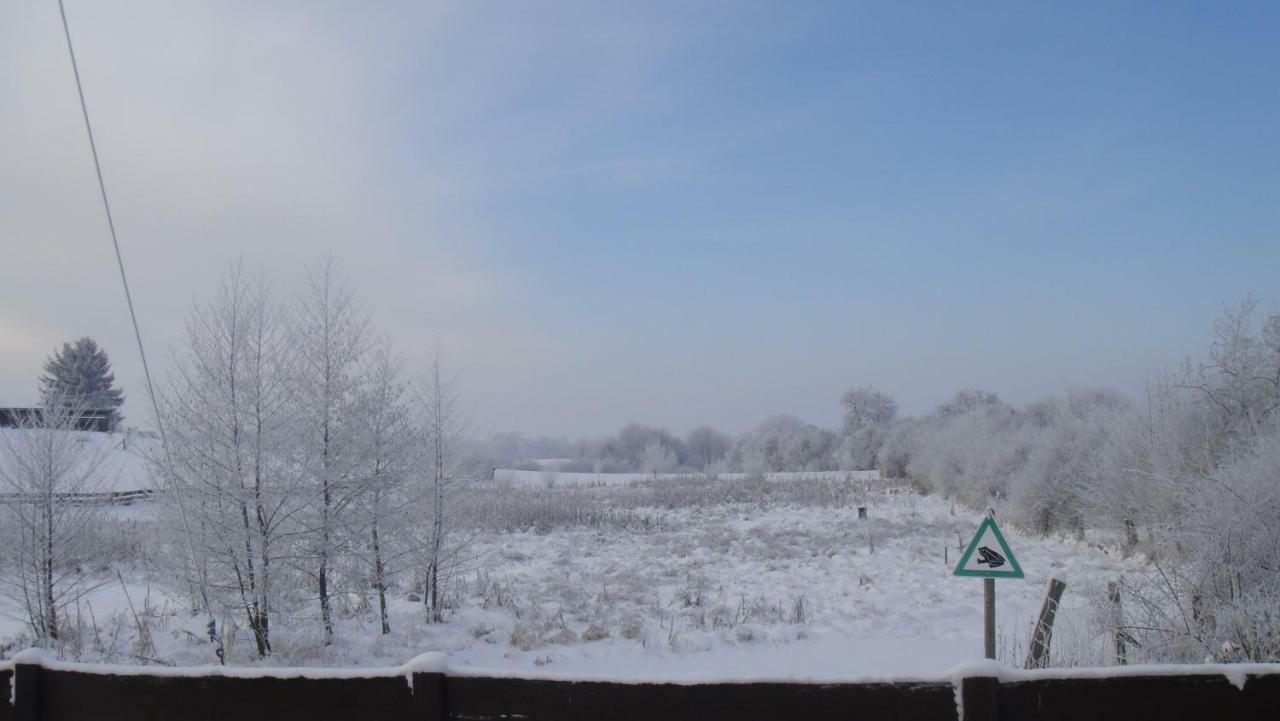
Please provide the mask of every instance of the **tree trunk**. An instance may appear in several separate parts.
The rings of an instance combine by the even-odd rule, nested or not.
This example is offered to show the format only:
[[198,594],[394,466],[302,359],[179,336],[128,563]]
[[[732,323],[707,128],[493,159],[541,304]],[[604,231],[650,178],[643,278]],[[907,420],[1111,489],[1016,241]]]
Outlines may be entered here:
[[240,502],[240,512],[244,533],[244,544],[248,591],[248,596],[245,610],[251,631],[253,632],[256,648],[259,658],[264,658],[267,654],[267,645],[263,630],[260,624],[261,612],[255,554],[252,541],[252,530],[247,503]]
[[256,597],[257,615],[256,627],[260,638],[259,652],[261,657],[271,653],[269,614],[270,549],[271,543],[270,526],[266,518],[262,493],[263,483],[264,427],[261,377],[263,364],[261,340],[261,327],[259,324],[259,342],[255,344],[255,376],[258,380],[254,397],[254,458],[253,479],[254,520],[256,524],[259,538],[259,552],[260,580]]
[[329,433],[327,421],[323,432],[322,489],[322,508],[320,562],[318,572],[318,592],[325,638],[325,645],[332,645],[334,634],[328,585],[328,571],[330,536],[330,513],[332,502],[332,493],[328,477]]
[[428,621],[432,623],[441,622],[443,619],[439,604],[438,583],[438,564],[433,562],[428,565],[423,601],[428,611]]
[[381,629],[381,633],[385,635],[390,633],[390,629],[387,611],[386,594],[385,571],[380,546],[378,528],[376,520],[371,527],[374,562],[375,585],[378,595]]
[[260,536],[259,546],[261,575],[258,594],[258,627],[261,633],[262,648],[268,656],[272,651],[270,639],[270,613],[269,609],[270,595],[270,556],[269,552],[270,542],[270,536],[259,492],[255,512],[257,517]]
[[327,552],[322,551],[320,565],[318,572],[318,589],[325,639],[325,645],[332,645],[334,633],[328,589],[328,565]]
[[328,583],[328,555],[330,539],[329,518],[329,511],[331,500],[331,496],[327,478],[324,483],[321,537],[320,560],[318,572],[318,592],[325,638],[325,645],[332,645],[334,634],[330,603]]
[[42,584],[42,590],[45,595],[44,602],[47,606],[45,634],[50,641],[56,641],[58,637],[57,612],[55,606],[54,583],[54,530],[53,505],[55,501],[50,493],[45,511],[46,531],[46,544]]

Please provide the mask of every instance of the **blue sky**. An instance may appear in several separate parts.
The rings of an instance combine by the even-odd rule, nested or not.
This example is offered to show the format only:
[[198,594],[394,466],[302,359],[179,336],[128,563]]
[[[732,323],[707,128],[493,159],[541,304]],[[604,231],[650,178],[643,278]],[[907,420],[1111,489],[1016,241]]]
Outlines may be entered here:
[[[703,422],[741,431],[778,411],[834,425],[843,388],[871,383],[897,396],[908,413],[925,412],[958,388],[984,386],[1018,403],[1076,386],[1106,385],[1137,394],[1147,377],[1204,351],[1210,322],[1223,306],[1253,292],[1266,312],[1280,311],[1280,83],[1280,7],[1273,4],[1062,4],[835,3],[499,4],[131,3],[118,11],[68,2],[127,250],[134,249],[144,320],[158,353],[178,341],[182,315],[237,256],[267,271],[288,293],[302,261],[331,250],[343,261],[374,320],[414,359],[437,335],[454,355],[480,426],[598,436],[632,419],[683,430]],[[94,333],[111,349],[132,397],[142,398],[119,308],[33,302],[53,274],[73,297],[119,293],[77,244],[104,246],[54,9],[27,2],[0,11],[11,105],[0,118],[18,131],[0,142],[1,228],[23,262],[0,269],[0,400],[25,401],[32,367],[65,335]]]

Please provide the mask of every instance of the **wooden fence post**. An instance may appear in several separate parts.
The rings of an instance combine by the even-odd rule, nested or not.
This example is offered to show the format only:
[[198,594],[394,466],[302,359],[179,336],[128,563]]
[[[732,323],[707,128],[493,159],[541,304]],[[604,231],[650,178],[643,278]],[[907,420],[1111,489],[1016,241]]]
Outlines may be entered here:
[[1112,605],[1112,620],[1116,660],[1118,665],[1127,665],[1127,654],[1126,633],[1123,629],[1123,615],[1120,584],[1116,582],[1108,582],[1108,594],[1109,600]]
[[1031,643],[1025,665],[1026,668],[1042,668],[1047,665],[1049,656],[1052,636],[1052,628],[1061,597],[1066,584],[1058,579],[1051,578],[1047,594],[1034,630]]
[[961,708],[963,721],[999,721],[999,700],[1000,680],[993,676],[964,677],[961,681]]
[[412,674],[413,682],[413,706],[417,721],[445,721],[448,717],[445,695],[445,675],[440,672],[416,672]]
[[40,680],[42,669],[40,665],[27,662],[14,663],[12,680],[14,695],[14,721],[40,721],[41,715]]

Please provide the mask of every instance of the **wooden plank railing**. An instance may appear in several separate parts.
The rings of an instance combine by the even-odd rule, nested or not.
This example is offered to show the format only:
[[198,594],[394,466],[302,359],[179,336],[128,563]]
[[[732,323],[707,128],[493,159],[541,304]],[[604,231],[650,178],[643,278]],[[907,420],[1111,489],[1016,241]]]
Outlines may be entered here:
[[[1002,673],[997,667],[981,666],[953,682],[783,683],[636,683],[488,677],[450,673],[444,666],[360,671],[221,669],[162,670],[118,669],[114,672],[85,665],[33,661],[20,658],[12,673],[0,668],[0,721],[120,721],[136,719],[200,721],[346,721],[369,719],[433,721],[519,719],[527,721],[640,721],[777,720],[1050,721],[1081,719],[1092,721],[1280,720],[1280,665],[1258,665],[1212,673],[1200,667],[1181,674],[1167,669],[1087,670],[1078,672]],[[8,704],[10,676],[16,687],[16,704]]]
[[[72,505],[128,505],[135,502],[152,498],[156,495],[156,491],[148,489],[137,490],[100,492],[63,493],[54,494],[55,501]],[[0,497],[0,505],[9,504],[38,503],[45,501],[46,496],[38,494],[2,493]]]

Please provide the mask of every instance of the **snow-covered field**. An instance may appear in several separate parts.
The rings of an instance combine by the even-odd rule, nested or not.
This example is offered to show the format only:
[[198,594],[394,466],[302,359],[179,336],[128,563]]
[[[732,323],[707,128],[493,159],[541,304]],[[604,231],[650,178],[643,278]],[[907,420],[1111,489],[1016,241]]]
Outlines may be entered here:
[[[963,659],[982,655],[982,583],[951,576],[959,537],[967,541],[981,519],[935,499],[885,494],[872,501],[869,520],[858,521],[853,508],[753,508],[739,504],[665,511],[657,530],[565,530],[545,534],[526,532],[484,536],[479,545],[493,562],[469,577],[462,607],[449,628],[425,629],[435,649],[446,651],[463,664],[494,668],[553,668],[557,673],[659,676],[685,679],[731,676],[829,678],[875,675],[935,676]],[[1069,580],[1062,619],[1065,628],[1106,585],[1139,564],[1072,540],[1031,540],[1014,531],[1008,534],[1028,578],[997,583],[1001,657],[1021,664],[1027,636],[1051,575]],[[1073,638],[1070,631],[1062,635],[1076,661],[1102,662],[1090,638]]]
[[[277,653],[269,665],[396,665],[424,651],[445,651],[454,667],[473,671],[648,679],[933,677],[982,652],[982,583],[950,575],[961,543],[969,540],[981,517],[942,500],[882,487],[857,501],[869,505],[870,519],[859,521],[851,504],[768,502],[632,505],[590,522],[478,531],[468,550],[471,559],[453,580],[447,623],[430,625],[406,588],[394,590],[390,636],[380,636],[370,598],[353,597],[343,606],[336,645],[324,648],[309,606],[273,627]],[[1029,632],[1051,575],[1068,582],[1053,644],[1058,664],[1106,664],[1107,639],[1091,631],[1090,609],[1109,581],[1146,572],[1140,558],[1122,558],[1113,548],[1062,538],[1038,539],[1006,526],[1005,533],[1027,575],[1025,580],[997,582],[1000,659],[1021,666]],[[81,649],[85,658],[140,663],[155,660],[182,665],[212,662],[210,647],[199,640],[202,618],[192,616],[168,589],[146,582],[151,574],[142,564],[99,570],[104,585],[80,603]],[[585,491],[516,488],[487,490],[489,504],[525,507]],[[253,663],[250,635],[242,629],[233,635],[230,654],[234,663]],[[0,623],[0,644],[8,645],[23,627],[8,618]],[[145,533],[145,507],[133,506],[119,514]],[[593,490],[605,502],[623,488]],[[137,638],[143,625],[150,640]]]

